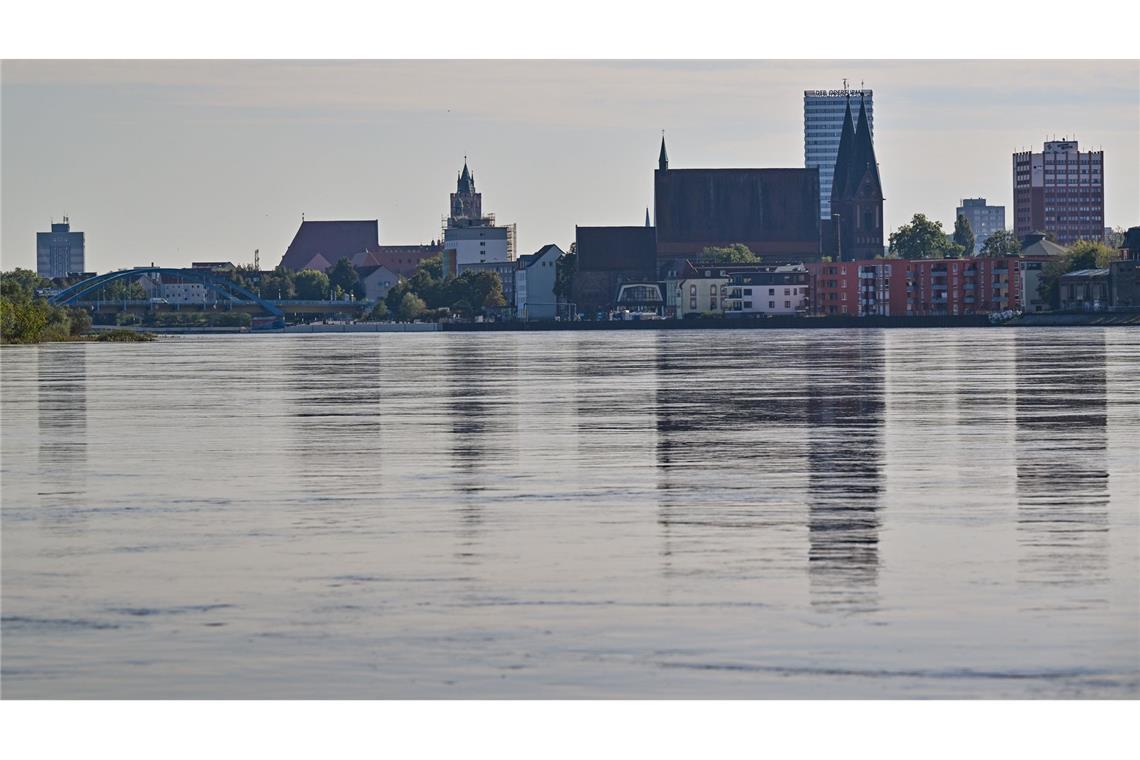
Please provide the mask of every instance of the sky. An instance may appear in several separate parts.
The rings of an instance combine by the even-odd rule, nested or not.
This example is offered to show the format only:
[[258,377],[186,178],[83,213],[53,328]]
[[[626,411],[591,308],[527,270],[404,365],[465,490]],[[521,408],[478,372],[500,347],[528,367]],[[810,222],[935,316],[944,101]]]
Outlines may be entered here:
[[642,224],[652,201],[652,175],[664,129],[672,167],[803,167],[803,90],[841,88],[843,78],[874,90],[876,151],[886,198],[883,211],[890,231],[922,212],[951,228],[960,198],[981,196],[1007,207],[1007,227],[1012,225],[1011,153],[1041,147],[1044,139],[1075,137],[1085,149],[1105,150],[1106,222],[1110,227],[1140,225],[1140,61],[129,61],[3,61],[0,69],[0,267],[35,266],[35,234],[67,214],[74,230],[86,232],[87,269],[100,272],[144,264],[187,266],[198,259],[251,263],[258,248],[263,269],[277,265],[304,215],[308,219],[379,219],[381,244],[420,243],[437,238],[466,155],[487,211],[503,223],[517,223],[520,254],[552,242],[568,249],[576,225]]

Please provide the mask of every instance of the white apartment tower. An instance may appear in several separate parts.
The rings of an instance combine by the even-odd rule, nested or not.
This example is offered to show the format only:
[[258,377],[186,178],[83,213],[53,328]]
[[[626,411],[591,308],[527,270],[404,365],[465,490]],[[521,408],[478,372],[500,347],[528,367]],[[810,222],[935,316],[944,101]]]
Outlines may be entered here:
[[852,99],[857,109],[862,94],[868,121],[873,138],[873,95],[870,89],[856,90],[804,90],[804,148],[805,168],[819,168],[820,190],[820,219],[831,219],[830,202],[833,174],[836,161],[848,97]]

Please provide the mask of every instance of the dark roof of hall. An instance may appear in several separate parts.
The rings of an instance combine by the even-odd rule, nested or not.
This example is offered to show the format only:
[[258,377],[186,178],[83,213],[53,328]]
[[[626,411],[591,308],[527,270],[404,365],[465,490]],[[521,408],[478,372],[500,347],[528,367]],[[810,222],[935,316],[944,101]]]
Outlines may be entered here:
[[289,269],[301,269],[316,255],[320,254],[331,264],[335,264],[340,258],[349,257],[378,246],[378,220],[347,220],[307,221],[302,222],[294,238],[283,257],[281,265]]

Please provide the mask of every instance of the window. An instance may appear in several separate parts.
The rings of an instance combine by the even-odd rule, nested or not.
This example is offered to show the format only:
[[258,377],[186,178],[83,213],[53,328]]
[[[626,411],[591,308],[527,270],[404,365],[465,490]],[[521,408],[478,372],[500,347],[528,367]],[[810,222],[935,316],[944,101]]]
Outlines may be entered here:
[[769,307],[770,309],[774,309],[775,307],[775,302],[773,301],[769,301]]
[[749,301],[747,301],[743,303],[743,308],[749,310],[753,308],[753,302]]
[[774,288],[770,288],[768,294],[768,295],[772,296],[775,295],[775,290]]
[[753,295],[752,289],[750,288],[745,288],[743,291],[743,295],[749,296]]
[[784,295],[790,295],[790,289],[788,288],[784,288]]
[[694,283],[690,287],[690,296],[695,297],[697,292],[697,287]]
[[789,301],[785,301],[785,309],[789,309],[791,306],[791,302]]

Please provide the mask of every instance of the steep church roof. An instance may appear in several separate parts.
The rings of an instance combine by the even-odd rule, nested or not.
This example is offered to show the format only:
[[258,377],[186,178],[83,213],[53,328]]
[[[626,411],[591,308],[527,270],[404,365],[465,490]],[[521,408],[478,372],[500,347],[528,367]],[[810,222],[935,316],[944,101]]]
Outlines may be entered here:
[[881,184],[865,102],[861,95],[860,114],[855,134],[854,158],[851,165],[851,172],[849,176],[849,183],[846,189],[848,193],[855,193],[866,174],[870,173],[874,191],[877,195],[881,195]]
[[850,102],[848,97],[835,167],[834,168],[831,195],[832,200],[842,198],[846,190],[847,179],[850,172],[855,144],[855,132],[851,113]]
[[468,167],[466,155],[464,165],[457,183],[457,192],[462,193],[469,193],[474,191],[474,181],[473,176]]
[[322,256],[326,266],[332,266],[341,258],[352,256],[378,244],[378,220],[362,220],[338,221],[303,221],[282,259],[281,265],[288,269],[297,270],[312,266],[321,266],[321,260],[315,257]]
[[865,177],[870,176],[872,193],[880,198],[882,194],[880,175],[877,164],[865,101],[861,95],[860,110],[857,126],[853,126],[849,100],[847,105],[834,172],[831,196],[833,206],[837,206],[842,200],[854,197]]

